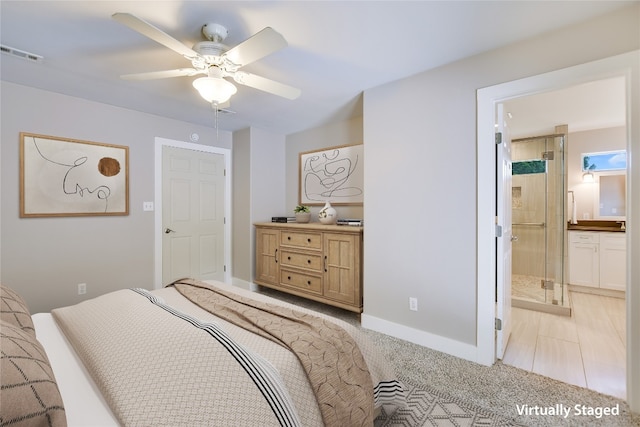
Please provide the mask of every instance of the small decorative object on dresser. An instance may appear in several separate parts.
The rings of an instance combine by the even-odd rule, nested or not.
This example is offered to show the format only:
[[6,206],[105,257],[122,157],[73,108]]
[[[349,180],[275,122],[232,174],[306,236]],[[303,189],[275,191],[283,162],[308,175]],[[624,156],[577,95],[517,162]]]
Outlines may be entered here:
[[330,201],[327,201],[324,207],[320,210],[318,215],[319,221],[323,224],[329,225],[337,223],[337,214],[335,209],[331,205]]
[[310,208],[307,206],[301,205],[297,205],[294,209],[296,220],[297,223],[308,223],[310,220],[311,213],[310,212]]

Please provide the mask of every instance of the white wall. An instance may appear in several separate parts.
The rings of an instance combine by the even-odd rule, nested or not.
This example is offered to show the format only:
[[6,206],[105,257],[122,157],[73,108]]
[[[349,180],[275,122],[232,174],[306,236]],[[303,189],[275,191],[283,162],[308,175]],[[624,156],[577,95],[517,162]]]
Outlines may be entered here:
[[[3,284],[13,287],[24,296],[32,312],[46,311],[117,289],[136,286],[152,289],[154,277],[154,212],[142,212],[142,202],[154,200],[154,146],[155,136],[187,142],[194,131],[200,135],[200,143],[231,149],[231,133],[219,131],[219,141],[215,129],[169,119],[6,82],[1,82],[2,123],[0,149],[2,153],[0,174],[1,178],[1,279]],[[126,216],[94,217],[19,218],[19,132],[25,132],[83,140],[129,146],[130,215]],[[87,295],[77,295],[77,283],[87,283]]]
[[621,150],[626,149],[627,136],[626,127],[618,127],[576,132],[570,132],[567,146],[565,163],[567,172],[567,189],[574,192],[577,208],[577,219],[595,219],[595,214],[594,209],[596,197],[599,187],[597,183],[584,183],[582,180],[582,161],[581,154],[588,153]]
[[[366,235],[364,251],[364,325],[472,360],[476,357],[477,305],[476,258],[477,208],[476,93],[478,89],[631,51],[640,48],[638,3],[631,7],[586,23],[437,68],[403,80],[366,91],[364,99],[365,181],[365,197]],[[408,297],[418,297],[419,312],[408,311]],[[388,105],[403,105],[402,109],[389,109]]]

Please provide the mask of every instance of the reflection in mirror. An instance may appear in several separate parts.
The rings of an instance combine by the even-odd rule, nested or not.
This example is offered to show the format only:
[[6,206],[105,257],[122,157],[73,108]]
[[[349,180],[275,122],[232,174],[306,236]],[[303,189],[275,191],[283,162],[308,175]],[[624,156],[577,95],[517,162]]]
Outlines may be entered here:
[[626,213],[626,175],[622,174],[614,175],[601,175],[599,178],[598,205],[597,213],[600,218],[613,219],[625,219]]

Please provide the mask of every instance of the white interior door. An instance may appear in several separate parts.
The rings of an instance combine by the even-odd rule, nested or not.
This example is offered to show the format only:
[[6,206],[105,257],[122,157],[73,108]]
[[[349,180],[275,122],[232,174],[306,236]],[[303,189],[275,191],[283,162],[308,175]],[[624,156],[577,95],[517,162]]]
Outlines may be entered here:
[[500,325],[496,329],[496,357],[501,360],[504,355],[511,331],[511,284],[512,262],[512,172],[511,151],[511,143],[508,129],[503,118],[503,104],[498,104],[496,111],[496,132],[501,133],[501,142],[496,145],[497,158],[496,183],[497,190],[496,205],[496,223],[501,231],[497,233],[496,252],[496,317]]
[[162,146],[162,284],[164,285],[178,279],[188,277],[203,280],[210,279],[224,281],[225,277],[225,155],[213,153],[168,146]]

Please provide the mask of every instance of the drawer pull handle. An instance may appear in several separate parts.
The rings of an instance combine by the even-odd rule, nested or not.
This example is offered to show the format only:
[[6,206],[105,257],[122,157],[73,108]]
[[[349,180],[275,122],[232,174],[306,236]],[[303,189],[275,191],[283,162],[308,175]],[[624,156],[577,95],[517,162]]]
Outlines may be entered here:
[[307,240],[308,243],[311,243],[311,239],[309,237]]
[[275,263],[278,263],[278,249],[275,249]]
[[311,260],[309,258],[307,262],[309,263],[307,264],[311,264]]
[[289,256],[286,258],[289,260],[291,260],[291,257]]
[[289,276],[286,278],[290,281],[291,280],[291,276]]
[[308,285],[311,285],[311,281],[309,279],[307,282]]
[[286,238],[290,241],[291,240],[291,236],[289,236]]

